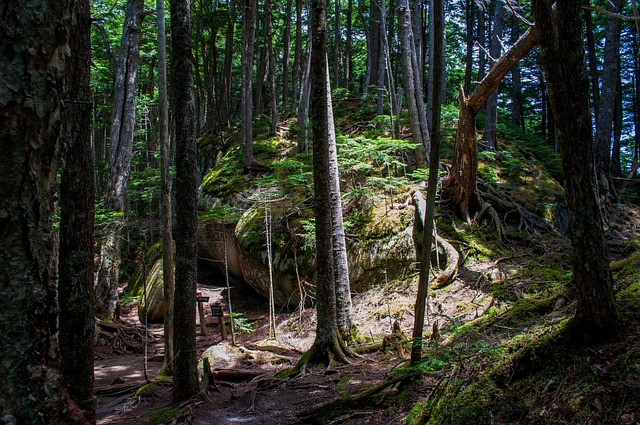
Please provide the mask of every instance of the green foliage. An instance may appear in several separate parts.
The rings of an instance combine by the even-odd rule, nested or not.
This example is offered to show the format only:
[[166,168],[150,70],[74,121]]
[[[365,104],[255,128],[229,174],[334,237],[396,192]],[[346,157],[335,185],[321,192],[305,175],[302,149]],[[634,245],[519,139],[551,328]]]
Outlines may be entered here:
[[249,319],[245,317],[242,313],[237,313],[235,312],[228,315],[227,316],[230,322],[229,325],[233,327],[234,332],[237,334],[248,334],[254,332],[256,328],[256,322]]
[[244,212],[236,208],[228,205],[216,205],[208,211],[200,215],[200,218],[203,219],[211,218],[217,221],[224,222],[233,222],[239,220],[243,213]]
[[220,198],[224,198],[248,188],[249,177],[243,173],[242,162],[242,154],[237,147],[230,150],[219,162],[215,168],[211,169],[203,179],[201,186],[204,193]]
[[153,425],[160,425],[170,423],[178,419],[182,416],[182,413],[178,407],[172,405],[153,410],[149,412],[148,417],[149,422]]

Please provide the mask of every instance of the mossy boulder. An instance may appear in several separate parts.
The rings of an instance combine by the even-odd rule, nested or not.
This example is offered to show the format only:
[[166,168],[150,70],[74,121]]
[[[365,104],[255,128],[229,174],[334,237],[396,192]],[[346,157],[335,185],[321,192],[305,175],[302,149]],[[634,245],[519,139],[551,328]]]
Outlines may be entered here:
[[145,323],[145,320],[150,323],[161,323],[164,319],[164,303],[162,259],[162,242],[158,242],[147,249],[143,257],[142,261],[139,261],[127,286],[126,291],[129,295],[139,298],[138,309],[138,315],[141,323]]

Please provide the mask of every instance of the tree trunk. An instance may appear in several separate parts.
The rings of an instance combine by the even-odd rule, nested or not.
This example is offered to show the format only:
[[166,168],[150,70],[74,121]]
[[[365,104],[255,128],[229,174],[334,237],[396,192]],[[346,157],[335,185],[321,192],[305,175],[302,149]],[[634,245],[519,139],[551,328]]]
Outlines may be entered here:
[[[381,11],[379,0],[372,0],[370,3],[370,18],[368,21],[369,32],[368,30],[369,39],[367,44],[368,50],[367,68],[368,80],[365,86],[365,90],[368,92],[368,84],[378,84],[379,77],[378,72],[380,60],[379,56],[380,56],[382,47],[380,25],[381,19],[380,15]],[[363,21],[367,18],[363,17]]]
[[476,138],[475,117],[489,96],[498,85],[502,78],[531,50],[538,40],[538,31],[532,27],[527,30],[520,38],[494,65],[469,97],[462,89],[458,97],[459,109],[459,114],[453,163],[449,175],[443,185],[443,195],[452,200],[457,207],[462,218],[468,223],[473,223],[471,218],[481,206],[482,202],[478,194],[476,185],[478,164]]
[[340,17],[341,11],[340,4],[340,0],[334,0],[334,19],[333,56],[333,86],[337,88],[340,86],[340,35]]
[[173,369],[172,361],[173,357],[173,303],[175,283],[174,272],[175,265],[172,226],[171,186],[170,167],[170,150],[167,87],[166,62],[166,33],[164,0],[157,0],[158,48],[158,71],[159,113],[161,172],[161,186],[160,190],[163,251],[163,280],[165,313],[164,318],[164,367],[169,370]]
[[232,112],[232,102],[231,87],[233,54],[235,25],[235,0],[228,0],[228,7],[227,11],[228,15],[228,20],[225,41],[225,55],[222,87],[221,118],[223,122],[228,123],[231,118]]
[[[58,347],[54,342],[57,331],[56,275],[52,257],[52,225],[55,185],[60,149],[59,141],[64,134],[61,119],[67,112],[65,107],[74,106],[85,113],[91,105],[65,98],[65,61],[70,57],[69,40],[77,35],[70,33],[73,2],[66,0],[51,2],[36,0],[3,2],[3,22],[0,26],[0,78],[4,85],[0,93],[0,143],[3,155],[0,160],[0,197],[2,201],[0,212],[0,343],[3,358],[0,370],[0,401],[2,421],[9,424],[28,424],[89,423],[71,400],[64,386],[59,372]],[[80,20],[73,23],[79,31],[87,23],[77,15]],[[87,68],[79,55],[78,63],[83,71]],[[72,125],[65,130],[79,129]],[[83,326],[77,330],[83,332],[87,328]]]
[[[491,150],[498,150],[497,139],[497,112],[499,83],[487,100],[485,127],[483,136],[483,140],[487,142]],[[491,34],[489,51],[492,61],[500,57],[502,49],[502,39],[504,24],[504,6],[502,0],[496,0],[495,4],[493,24]]]
[[118,296],[117,292],[121,255],[122,232],[125,222],[126,194],[130,178],[135,122],[140,30],[143,16],[144,0],[128,0],[127,8],[114,86],[114,95],[111,119],[109,159],[109,168],[104,197],[104,209],[113,216],[105,228],[100,250],[99,267],[96,277],[96,296],[97,300],[96,313],[101,316],[108,317],[114,316]]
[[379,6],[380,23],[378,27],[380,32],[379,36],[380,46],[378,57],[378,63],[377,65],[378,69],[377,76],[378,74],[377,87],[377,115],[384,115],[384,100],[386,69],[386,49],[384,49],[386,34],[386,9],[385,0],[376,0],[376,2]]
[[545,0],[533,0],[532,6],[540,36],[540,51],[545,72],[560,145],[572,245],[573,277],[576,289],[577,304],[572,329],[577,342],[587,344],[607,339],[613,335],[617,322],[617,310],[613,292],[612,277],[606,254],[604,242],[603,220],[597,194],[597,187],[594,163],[592,128],[589,106],[589,82],[585,66],[581,16],[580,12],[581,0],[570,0],[556,3],[553,19],[550,3]]
[[[268,73],[268,55],[267,51],[268,37],[271,31],[271,10],[272,0],[264,0],[264,12],[261,19],[262,25],[262,31],[261,38],[258,42],[259,46],[258,54],[258,59],[256,67],[256,77],[253,104],[254,111],[259,115],[265,110],[265,90]],[[257,21],[257,0],[256,1],[256,17],[253,21]]]
[[486,74],[486,57],[485,53],[486,43],[486,32],[485,7],[477,7],[477,25],[476,38],[477,42],[480,47],[478,55],[478,69],[477,80],[480,81],[483,79]]
[[[523,132],[525,131],[525,124],[523,111],[522,92],[522,83],[520,65],[516,64],[511,72],[512,82],[512,101],[511,122],[515,125]],[[520,36],[519,25],[520,20],[517,16],[513,15],[511,17],[511,27],[510,44],[515,44]]]
[[282,107],[283,115],[287,114],[288,101],[290,90],[289,86],[290,74],[290,66],[291,34],[292,3],[292,0],[286,0],[285,24],[283,45],[283,66],[282,89]]
[[[614,17],[608,17],[604,55],[604,60],[602,76],[602,88],[600,94],[598,117],[596,122],[595,149],[596,170],[600,195],[605,205],[609,203],[613,194],[611,170],[611,146],[614,116],[616,93],[616,84],[620,71],[619,66],[621,19]],[[612,0],[610,11],[616,13],[621,12],[622,0]]]
[[435,212],[435,204],[438,181],[438,173],[440,158],[441,118],[441,83],[445,65],[442,54],[444,47],[444,33],[443,29],[444,17],[442,0],[433,0],[432,4],[434,11],[433,31],[434,35],[432,48],[434,53],[434,62],[433,75],[435,84],[432,88],[434,94],[433,129],[429,162],[429,171],[425,219],[423,225],[423,236],[418,291],[416,297],[414,324],[412,339],[411,364],[414,365],[420,362],[422,353],[423,332],[431,264],[431,255],[433,240]]
[[[623,98],[621,79],[620,73],[618,73],[616,85],[616,91],[613,128],[613,140],[611,158],[611,172],[613,177],[623,177],[622,173],[621,154],[621,140],[623,128]],[[620,63],[618,63],[618,67],[620,70]],[[620,62],[620,58],[618,55],[618,59]]]
[[257,8],[257,0],[244,0],[242,22],[242,66],[241,109],[241,144],[244,155],[243,164],[245,169],[249,170],[254,160],[253,155],[253,133],[252,129],[253,121],[253,85],[252,80],[253,74],[254,48]]
[[415,84],[419,80],[418,76],[421,72],[418,68],[412,31],[410,11],[407,0],[401,0],[398,4],[397,12],[398,16],[398,29],[403,51],[402,60],[404,75],[406,97],[413,139],[416,144],[420,144],[423,148],[426,156],[428,156],[430,151],[430,141],[424,106],[421,86]]
[[303,73],[301,85],[301,91],[298,112],[298,152],[300,153],[308,151],[309,147],[309,114],[310,92],[311,53],[312,43],[311,37],[309,35],[307,51],[307,58]]
[[348,0],[348,3],[346,15],[346,36],[345,49],[344,74],[344,86],[347,90],[351,90],[351,84],[353,68],[352,59],[353,30],[352,15],[353,17],[353,0]]
[[312,37],[311,64],[311,109],[313,128],[313,137],[314,211],[316,219],[316,270],[317,320],[316,337],[313,345],[300,361],[297,367],[298,370],[307,363],[316,363],[329,362],[334,359],[347,362],[350,353],[339,332],[337,323],[336,296],[332,232],[333,225],[332,210],[332,193],[334,186],[331,175],[330,130],[331,109],[329,76],[327,58],[326,0],[311,0],[310,25]]
[[466,42],[465,69],[465,73],[463,89],[465,93],[471,93],[471,86],[473,62],[474,38],[474,20],[475,0],[465,0],[465,6]]
[[295,44],[295,53],[293,69],[292,94],[291,111],[291,115],[296,115],[296,110],[299,90],[297,89],[303,84],[301,83],[302,61],[302,0],[296,0],[296,21]]
[[195,117],[193,93],[193,74],[191,54],[190,0],[171,0],[172,64],[172,107],[175,126],[176,152],[176,184],[179,189],[176,193],[176,259],[174,305],[174,360],[173,399],[177,402],[191,398],[198,390],[195,316],[196,312],[197,258],[197,147],[195,137]]
[[64,118],[66,125],[63,136],[65,140],[60,189],[60,237],[58,278],[59,326],[58,339],[60,348],[61,372],[68,385],[71,397],[91,420],[95,422],[96,402],[93,391],[94,371],[94,315],[95,303],[94,280],[94,217],[95,183],[93,173],[93,154],[91,140],[91,123],[92,115],[90,82],[91,48],[90,44],[91,20],[89,0],[75,1],[71,22],[71,36],[68,44],[73,53],[67,60],[65,82],[67,90],[65,98]]
[[596,123],[598,120],[598,116],[600,105],[600,94],[598,70],[598,62],[596,56],[596,51],[592,16],[592,12],[589,10],[584,10],[585,17],[587,49],[588,55],[589,70],[592,98],[592,109]]

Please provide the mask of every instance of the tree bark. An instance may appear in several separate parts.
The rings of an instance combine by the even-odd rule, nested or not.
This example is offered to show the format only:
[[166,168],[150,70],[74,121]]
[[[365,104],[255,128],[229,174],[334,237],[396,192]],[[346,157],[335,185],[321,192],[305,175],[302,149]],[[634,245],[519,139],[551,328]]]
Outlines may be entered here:
[[410,11],[407,0],[400,0],[397,7],[399,36],[401,40],[403,52],[402,57],[402,62],[404,74],[405,88],[408,109],[413,139],[416,144],[420,144],[423,148],[426,156],[428,156],[430,151],[430,142],[429,133],[424,106],[421,86],[415,83],[419,80],[419,75],[421,72],[418,68],[412,31]]
[[109,318],[114,316],[118,296],[117,292],[121,255],[122,230],[125,224],[124,214],[126,206],[125,201],[131,170],[135,124],[140,29],[143,17],[144,0],[128,0],[127,8],[114,86],[114,95],[111,119],[108,177],[104,194],[104,209],[113,215],[105,229],[100,251],[99,266],[96,276],[96,314]]
[[289,86],[290,74],[290,63],[291,37],[292,0],[286,0],[285,24],[283,46],[283,66],[282,89],[282,106],[283,114],[286,115],[288,110],[288,102],[290,90]]
[[298,93],[302,90],[297,89],[302,85],[301,81],[302,67],[302,22],[302,0],[296,0],[296,19],[295,42],[295,52],[293,70],[292,92],[291,111],[291,115],[296,115],[296,110],[298,97]]
[[474,36],[474,13],[476,5],[475,0],[465,0],[465,12],[466,38],[465,73],[463,89],[465,93],[471,93],[471,86],[473,62]]
[[[70,399],[61,379],[58,360],[58,346],[54,343],[57,330],[57,317],[55,269],[52,259],[52,222],[56,176],[63,132],[61,119],[71,101],[65,102],[65,66],[70,54],[69,43],[73,2],[66,0],[51,2],[39,0],[4,1],[0,37],[0,79],[3,83],[0,93],[0,147],[3,153],[0,159],[0,198],[2,202],[0,209],[0,348],[2,355],[0,370],[0,401],[2,421],[6,423],[27,424],[89,423]],[[78,107],[90,108],[88,103]]]
[[89,0],[75,1],[71,21],[71,36],[68,44],[73,53],[67,60],[65,81],[67,92],[65,98],[64,118],[65,122],[63,156],[60,190],[60,235],[58,280],[59,324],[58,338],[60,347],[61,373],[68,385],[71,397],[91,421],[95,421],[96,403],[93,391],[94,373],[94,323],[95,303],[94,280],[94,218],[95,182],[93,174],[93,154],[91,140],[91,124],[92,114],[90,80],[91,50],[90,40],[91,32],[91,20]]
[[353,70],[352,57],[353,31],[353,24],[352,20],[353,12],[353,0],[348,0],[348,3],[346,15],[346,34],[345,49],[344,72],[344,87],[349,90],[351,89],[352,74]]
[[438,174],[440,155],[441,123],[441,83],[445,65],[442,54],[444,39],[443,25],[444,21],[444,14],[442,0],[433,0],[432,5],[434,10],[433,39],[434,66],[433,70],[434,84],[432,88],[434,94],[433,127],[429,165],[429,172],[426,203],[426,211],[423,226],[423,234],[418,291],[416,297],[414,324],[412,339],[411,364],[414,365],[420,362],[422,353],[423,332],[431,264],[431,254],[433,242],[435,211],[435,204],[438,181]]
[[496,63],[469,97],[462,89],[458,97],[459,113],[453,164],[450,173],[443,185],[443,195],[452,200],[457,207],[462,218],[468,223],[473,223],[471,218],[481,206],[482,202],[478,194],[476,185],[478,164],[477,155],[475,117],[489,96],[498,85],[502,78],[531,50],[538,40],[538,31],[533,27],[527,30],[520,38]]
[[604,243],[603,219],[597,193],[597,186],[594,165],[594,150],[591,119],[589,109],[589,81],[585,67],[583,39],[582,35],[581,0],[568,0],[556,3],[553,13],[549,0],[533,0],[532,6],[540,38],[540,51],[549,89],[549,93],[557,131],[563,168],[565,192],[569,218],[572,246],[573,279],[577,292],[577,307],[571,328],[577,341],[587,344],[607,339],[613,335],[617,324],[617,310],[613,291],[612,278]]
[[309,147],[309,114],[310,92],[311,53],[312,43],[310,35],[308,39],[307,57],[303,72],[301,84],[301,90],[298,111],[298,152],[300,153],[308,151]]
[[[611,149],[617,82],[620,71],[619,66],[621,19],[613,17],[608,17],[604,55],[604,59],[602,75],[602,87],[600,94],[598,117],[596,121],[595,150],[596,171],[598,179],[598,189],[605,205],[610,202],[613,195],[611,168]],[[622,0],[612,0],[610,11],[619,13],[622,5]]]
[[[514,66],[511,72],[512,84],[512,102],[511,119],[512,123],[518,127],[521,131],[525,132],[525,124],[523,111],[522,92],[522,78],[519,63]],[[519,25],[520,20],[517,16],[513,15],[511,17],[511,29],[510,42],[512,45],[516,43],[520,36]]]
[[331,109],[329,76],[327,58],[326,0],[311,0],[310,25],[312,37],[311,62],[311,114],[313,129],[314,212],[316,219],[316,270],[317,320],[316,337],[313,345],[301,360],[298,366],[303,366],[305,362],[310,363],[329,362],[334,359],[348,361],[349,352],[339,332],[337,323],[336,294],[332,232],[333,228],[332,205],[332,193],[334,186],[331,175],[330,129]]
[[[487,142],[491,150],[498,150],[497,139],[497,116],[498,98],[499,82],[487,100],[486,105],[487,105],[486,112],[485,127],[483,136],[483,140]],[[502,42],[501,42],[504,25],[504,8],[502,0],[496,0],[495,5],[493,23],[490,40],[489,52],[491,56],[491,61],[496,60],[501,55],[502,47]],[[515,64],[514,68],[518,66]]]
[[242,66],[241,109],[241,144],[244,155],[243,164],[246,170],[250,169],[254,160],[253,153],[253,133],[252,129],[253,121],[253,85],[252,81],[253,73],[255,32],[256,28],[257,0],[244,0],[243,8],[242,27]]
[[163,252],[163,281],[165,313],[164,318],[164,367],[169,370],[173,369],[172,361],[173,357],[173,312],[175,283],[174,268],[175,267],[172,224],[171,180],[170,173],[170,150],[167,87],[166,60],[166,32],[164,0],[157,0],[158,48],[158,73],[160,146],[161,166],[161,190],[160,188]]
[[600,90],[599,86],[598,63],[596,56],[596,52],[594,34],[592,14],[591,10],[584,10],[585,18],[587,47],[589,68],[590,85],[592,96],[592,104],[591,104],[594,117],[596,122],[598,121],[598,117],[600,105]]
[[233,55],[235,24],[236,15],[235,12],[235,0],[229,0],[227,8],[228,20],[225,41],[225,55],[222,88],[221,117],[223,122],[228,123],[232,116],[232,102],[231,87]]
[[191,55],[190,0],[171,0],[172,59],[171,63],[172,79],[172,108],[175,127],[176,151],[176,185],[181,189],[176,192],[176,228],[175,232],[176,250],[175,290],[174,295],[174,363],[173,396],[175,402],[190,399],[198,390],[195,316],[196,312],[197,256],[197,147],[195,137],[195,117],[193,93],[193,72]]

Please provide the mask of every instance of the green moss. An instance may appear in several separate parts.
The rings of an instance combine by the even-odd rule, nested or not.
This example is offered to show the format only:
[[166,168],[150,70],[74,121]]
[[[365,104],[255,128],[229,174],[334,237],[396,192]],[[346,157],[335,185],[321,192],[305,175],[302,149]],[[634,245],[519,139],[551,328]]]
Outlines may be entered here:
[[148,417],[149,421],[152,425],[159,425],[167,423],[172,423],[175,419],[179,419],[182,415],[182,412],[175,406],[172,405],[153,410],[148,413]]
[[154,244],[147,249],[142,260],[138,262],[134,271],[126,287],[126,293],[132,297],[138,297],[142,296],[144,289],[144,284],[148,277],[153,265],[162,258],[162,243],[161,241]]

